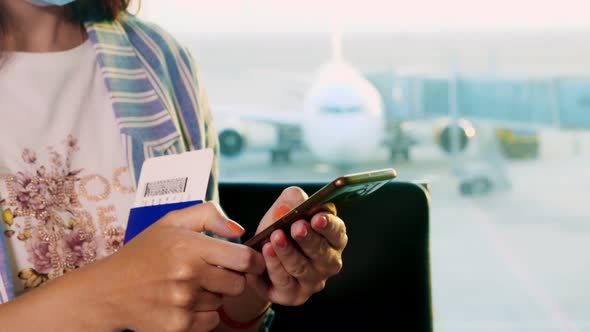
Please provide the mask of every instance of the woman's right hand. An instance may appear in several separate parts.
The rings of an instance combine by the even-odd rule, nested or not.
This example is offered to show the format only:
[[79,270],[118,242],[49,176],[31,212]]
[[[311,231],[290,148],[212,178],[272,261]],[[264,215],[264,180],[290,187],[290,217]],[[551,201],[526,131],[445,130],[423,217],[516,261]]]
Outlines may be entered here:
[[263,256],[249,247],[209,236],[200,232],[208,231],[225,238],[237,238],[245,233],[243,228],[225,217],[217,205],[209,202],[170,213],[145,230],[114,254],[88,267],[96,272],[89,274],[98,277],[95,292],[109,311],[106,316],[113,318],[113,327],[120,330],[129,329],[142,332],[157,331],[207,331],[217,326],[219,319],[216,310],[221,304],[221,295],[240,295],[246,286],[245,273],[261,274],[265,268]]

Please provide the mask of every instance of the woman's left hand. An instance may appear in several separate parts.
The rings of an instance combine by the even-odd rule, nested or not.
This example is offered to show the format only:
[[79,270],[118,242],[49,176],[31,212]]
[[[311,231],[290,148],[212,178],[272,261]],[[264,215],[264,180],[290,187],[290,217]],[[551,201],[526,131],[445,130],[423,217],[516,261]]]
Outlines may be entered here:
[[[334,212],[320,212],[316,214],[309,220],[300,220],[293,223],[289,231],[293,242],[283,230],[275,230],[270,237],[270,241],[264,245],[262,250],[266,265],[267,271],[266,275],[258,276],[250,275],[249,282],[261,297],[266,298],[273,303],[296,306],[305,303],[311,295],[324,289],[327,280],[341,271],[342,265],[342,253],[348,242],[345,224]],[[286,188],[261,221],[257,231],[261,231],[290,210],[298,205],[307,198],[306,192],[297,187]]]

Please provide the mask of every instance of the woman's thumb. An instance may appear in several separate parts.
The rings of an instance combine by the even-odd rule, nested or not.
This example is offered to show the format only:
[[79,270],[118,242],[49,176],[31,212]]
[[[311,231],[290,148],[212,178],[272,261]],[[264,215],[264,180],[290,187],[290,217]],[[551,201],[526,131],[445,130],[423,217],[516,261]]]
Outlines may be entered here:
[[167,215],[166,218],[170,218],[170,222],[175,224],[180,227],[186,228],[198,232],[207,231],[221,237],[233,239],[238,238],[245,233],[244,228],[234,221],[227,218],[221,209],[216,203],[209,202],[197,205],[175,211]]

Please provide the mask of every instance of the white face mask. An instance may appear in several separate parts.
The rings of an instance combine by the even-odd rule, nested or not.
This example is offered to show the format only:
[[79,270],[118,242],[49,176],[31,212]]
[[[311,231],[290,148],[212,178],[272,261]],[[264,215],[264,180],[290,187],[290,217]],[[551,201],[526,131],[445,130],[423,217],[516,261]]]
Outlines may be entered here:
[[63,6],[71,3],[75,1],[76,0],[26,0],[26,1],[39,6]]

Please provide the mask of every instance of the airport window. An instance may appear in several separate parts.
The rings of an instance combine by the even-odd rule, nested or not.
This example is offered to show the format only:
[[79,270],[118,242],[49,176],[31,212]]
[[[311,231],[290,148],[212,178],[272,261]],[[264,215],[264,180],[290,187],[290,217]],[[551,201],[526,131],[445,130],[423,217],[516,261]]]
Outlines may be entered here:
[[[216,0],[143,0],[140,15],[168,30],[190,49],[199,67],[221,142],[220,180],[228,182],[273,182],[328,181],[341,174],[394,166],[401,181],[427,181],[431,187],[431,265],[435,331],[590,331],[588,280],[590,276],[590,64],[590,2],[575,0],[548,1],[380,0],[325,1],[321,0]],[[334,93],[333,86],[344,87]]]
[[362,108],[357,106],[351,106],[347,107],[345,106],[341,107],[335,106],[324,106],[320,108],[323,113],[341,114],[352,113],[360,113]]

